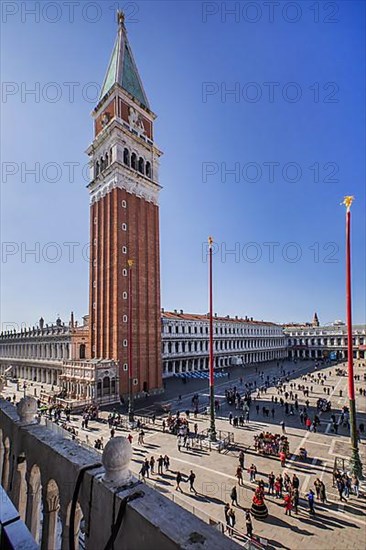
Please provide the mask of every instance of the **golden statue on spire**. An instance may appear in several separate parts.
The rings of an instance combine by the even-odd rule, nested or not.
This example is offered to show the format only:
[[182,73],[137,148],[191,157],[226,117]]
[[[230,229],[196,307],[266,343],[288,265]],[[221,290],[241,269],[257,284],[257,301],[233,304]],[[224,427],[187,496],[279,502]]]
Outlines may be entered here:
[[353,201],[354,201],[354,196],[345,196],[343,201],[344,202],[340,203],[346,206],[347,211],[349,211]]
[[117,10],[117,21],[119,26],[124,27],[125,25],[125,16],[122,10]]

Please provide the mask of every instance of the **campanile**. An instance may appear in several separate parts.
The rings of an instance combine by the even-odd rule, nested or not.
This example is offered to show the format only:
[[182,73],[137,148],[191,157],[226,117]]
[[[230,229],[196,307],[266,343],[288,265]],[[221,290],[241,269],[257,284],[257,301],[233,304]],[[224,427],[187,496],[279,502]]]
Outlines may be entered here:
[[[94,124],[94,139],[87,151],[90,158],[91,180],[88,186],[90,193],[90,338],[91,357],[97,359],[113,359],[118,361],[120,373],[120,395],[126,395],[128,391],[129,345],[132,350],[133,393],[154,391],[162,388],[161,349],[159,229],[159,214],[158,197],[160,189],[158,171],[161,152],[154,143],[153,126],[156,117],[151,110],[127,37],[123,14],[118,11],[118,32],[103,85],[99,101],[93,112]],[[128,331],[130,306],[132,311],[132,331]]]

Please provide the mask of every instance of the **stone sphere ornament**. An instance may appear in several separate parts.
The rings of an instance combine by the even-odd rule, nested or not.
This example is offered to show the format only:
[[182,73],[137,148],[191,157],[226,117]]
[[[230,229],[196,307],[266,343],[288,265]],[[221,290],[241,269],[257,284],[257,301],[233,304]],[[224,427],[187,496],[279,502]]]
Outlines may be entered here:
[[122,485],[129,483],[131,479],[131,474],[129,467],[132,456],[132,447],[128,439],[119,435],[118,437],[114,437],[109,440],[104,449],[102,457],[102,461],[105,471],[103,478],[105,482]]
[[36,399],[30,396],[26,396],[21,399],[17,405],[17,410],[21,423],[26,424],[36,424],[37,422],[36,415],[38,410],[37,403]]

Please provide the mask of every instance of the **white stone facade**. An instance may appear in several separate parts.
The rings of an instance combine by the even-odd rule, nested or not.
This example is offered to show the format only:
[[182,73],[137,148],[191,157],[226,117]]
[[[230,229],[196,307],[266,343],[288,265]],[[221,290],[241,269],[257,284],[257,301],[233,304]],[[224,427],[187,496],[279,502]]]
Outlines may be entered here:
[[[215,368],[250,364],[279,359],[287,358],[287,342],[281,326],[273,323],[244,319],[215,316],[214,321],[214,346]],[[209,358],[209,320],[207,315],[200,315],[184,314],[182,310],[179,312],[162,312],[162,332],[163,376],[167,377],[187,372],[207,370]]]
[[[344,325],[336,325],[332,326],[317,327],[307,326],[285,326],[284,331],[286,335],[289,353],[289,357],[295,359],[315,359],[328,358],[332,352],[335,352],[337,360],[347,359],[347,346],[348,342],[347,333],[347,327]],[[366,341],[366,326],[362,325],[355,325],[352,330],[353,338],[353,351],[354,359],[360,360],[365,359]]]
[[[4,381],[7,377],[54,386],[54,396],[61,392],[62,398],[55,399],[61,404],[70,404],[74,401],[83,402],[96,402],[103,404],[118,402],[120,398],[118,388],[119,375],[117,363],[111,360],[93,360],[87,359],[88,336],[88,324],[77,326],[72,319],[68,325],[63,324],[59,318],[53,325],[44,325],[42,318],[37,327],[22,330],[21,332],[9,331],[0,333],[0,374]],[[83,321],[87,323],[87,316]]]

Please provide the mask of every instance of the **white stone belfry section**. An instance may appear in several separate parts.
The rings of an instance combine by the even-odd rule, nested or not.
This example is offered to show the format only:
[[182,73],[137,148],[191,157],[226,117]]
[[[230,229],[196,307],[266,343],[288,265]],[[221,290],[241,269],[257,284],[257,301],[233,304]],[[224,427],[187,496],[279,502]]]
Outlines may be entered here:
[[17,410],[20,420],[21,424],[36,424],[37,420],[35,417],[37,413],[37,403],[36,399],[30,396],[26,396],[21,399],[17,405]]
[[128,439],[120,436],[119,437],[111,438],[105,447],[102,457],[102,462],[105,469],[105,473],[102,479],[107,483],[120,485],[129,483],[131,480],[131,474],[129,467],[132,456],[132,448]]

